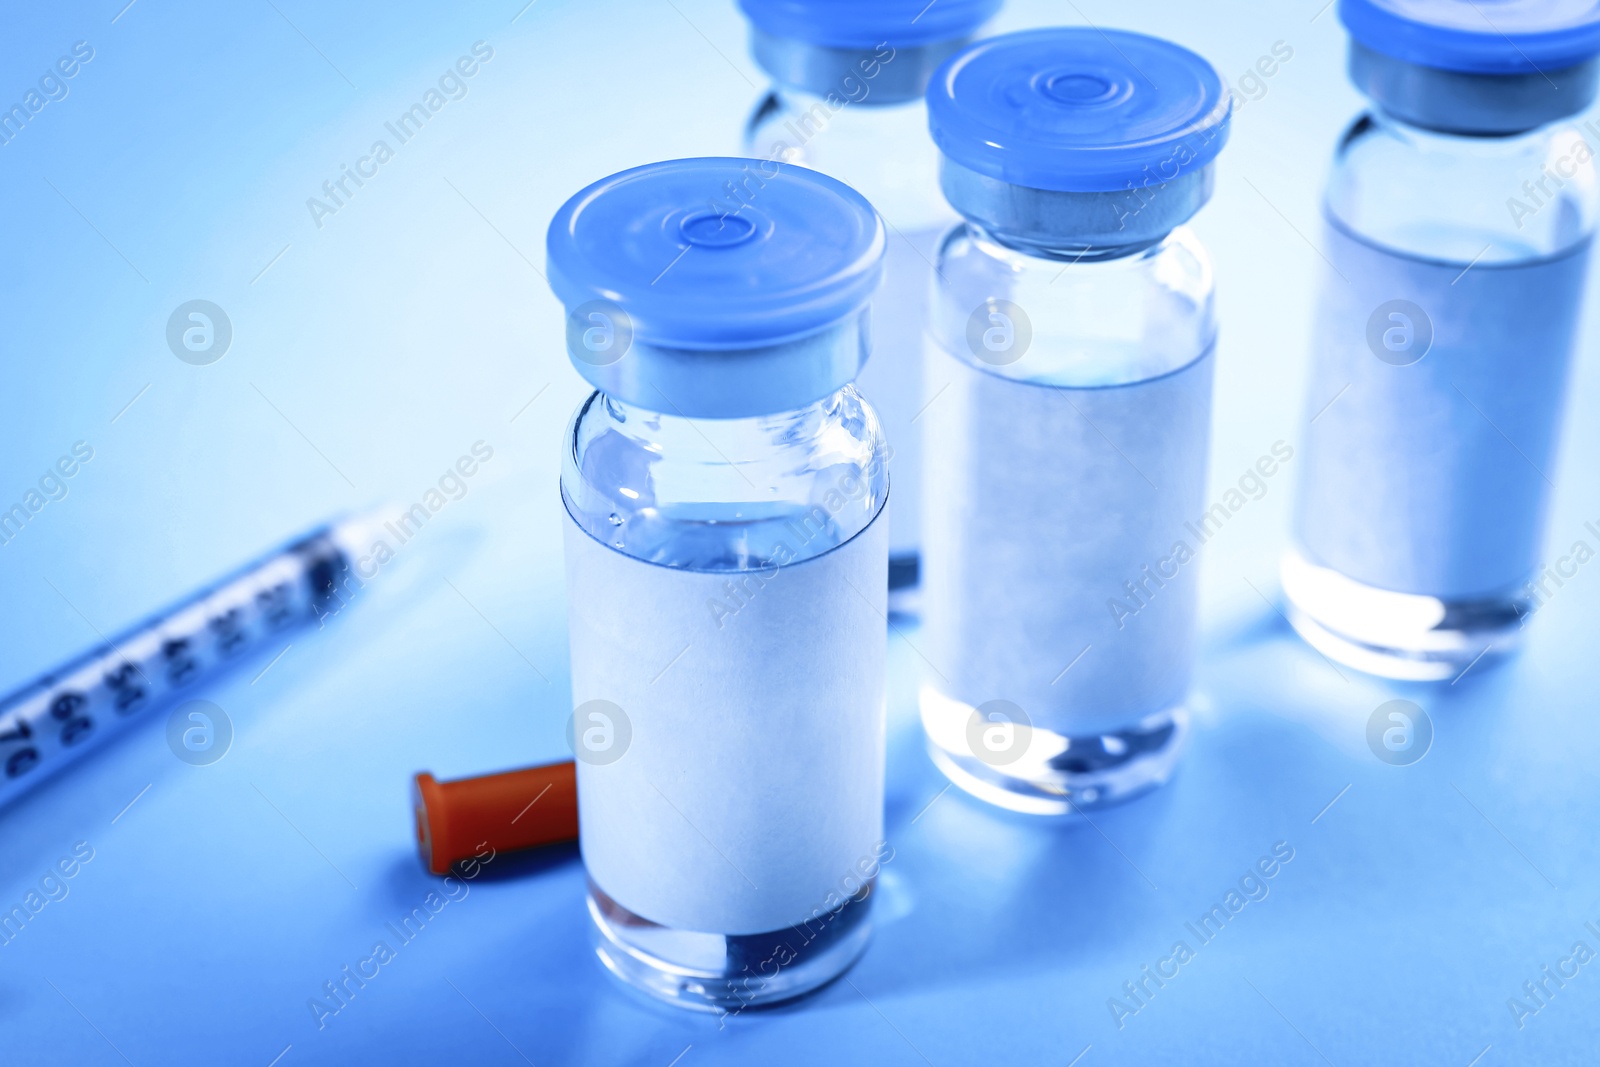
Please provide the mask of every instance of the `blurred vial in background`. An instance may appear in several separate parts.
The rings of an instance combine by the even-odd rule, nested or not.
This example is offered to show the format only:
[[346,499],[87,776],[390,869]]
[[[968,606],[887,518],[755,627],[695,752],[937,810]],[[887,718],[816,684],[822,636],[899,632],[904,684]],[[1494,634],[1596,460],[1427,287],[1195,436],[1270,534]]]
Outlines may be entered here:
[[851,384],[867,354],[867,306],[881,278],[886,232],[869,202],[840,182],[804,168],[766,161],[760,197],[745,206],[716,203],[751,161],[723,158],[662,162],[613,175],[573,196],[552,220],[547,243],[550,284],[568,310],[567,347],[574,366],[597,390],[578,408],[565,439],[562,480],[574,712],[569,735],[577,763],[581,849],[590,880],[588,904],[598,958],[621,980],[678,1006],[729,1012],[797,996],[838,976],[867,945],[870,898],[882,851],[888,477],[878,420]]
[[1561,124],[1594,100],[1600,49],[1600,7],[1538,0],[1475,5],[1431,0],[1340,0],[1340,15],[1351,35],[1348,73],[1373,106],[1351,124],[1338,145],[1326,196],[1323,250],[1328,261],[1316,323],[1293,545],[1281,567],[1292,625],[1323,654],[1371,673],[1415,681],[1455,678],[1477,660],[1511,650],[1530,611],[1554,590],[1531,583],[1541,553],[1565,391],[1596,214],[1595,150],[1600,147],[1600,124]]
[[925,614],[929,671],[920,706],[932,758],[957,785],[999,806],[1054,815],[1127,798],[1168,778],[1182,748],[1194,651],[1199,537],[1190,528],[1204,510],[1215,329],[1211,266],[1185,223],[1212,195],[1213,161],[1227,139],[1230,106],[1223,84],[1206,60],[1172,43],[1129,32],[1073,28],[992,37],[955,56],[935,76],[927,98],[944,194],[965,219],[940,245],[926,372],[933,400],[921,422],[926,453]]
[[751,157],[801,164],[840,179],[867,196],[885,219],[889,236],[884,285],[873,305],[873,351],[858,384],[878,412],[891,448],[890,466],[895,504],[890,517],[890,606],[894,611],[915,612],[921,511],[920,435],[915,420],[926,401],[921,372],[922,339],[936,244],[957,219],[938,191],[936,151],[928,136],[924,92],[935,68],[970,40],[1001,5],[1001,0],[780,0],[739,0],[751,24],[751,53],[776,84],[759,100],[744,130],[743,152]]

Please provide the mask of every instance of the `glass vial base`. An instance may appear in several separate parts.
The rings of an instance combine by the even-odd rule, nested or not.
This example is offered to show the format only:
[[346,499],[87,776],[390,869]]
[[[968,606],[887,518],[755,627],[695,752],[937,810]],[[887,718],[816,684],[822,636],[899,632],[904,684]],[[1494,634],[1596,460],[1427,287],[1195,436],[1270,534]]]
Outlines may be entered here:
[[1488,665],[1514,651],[1521,641],[1524,620],[1532,604],[1515,596],[1459,601],[1386,590],[1361,583],[1334,570],[1311,563],[1293,549],[1282,560],[1281,576],[1290,624],[1308,644],[1332,660],[1370,674],[1398,680],[1428,682],[1458,679],[1472,665]]
[[872,883],[838,909],[777,932],[749,935],[723,935],[673,929],[656,924],[627,910],[590,882],[587,899],[594,950],[607,970],[626,985],[681,1008],[732,1015],[744,1009],[781,1003],[808,994],[843,974],[860,956],[870,939],[869,911]]
[[1188,711],[1181,705],[1158,712],[1127,728],[1102,734],[1070,737],[1035,726],[1024,727],[999,751],[975,755],[973,737],[974,708],[927,687],[921,694],[921,714],[931,759],[951,782],[977,798],[1006,809],[1027,814],[1059,816],[1124,802],[1164,783],[1171,777],[1185,746],[1189,730]]

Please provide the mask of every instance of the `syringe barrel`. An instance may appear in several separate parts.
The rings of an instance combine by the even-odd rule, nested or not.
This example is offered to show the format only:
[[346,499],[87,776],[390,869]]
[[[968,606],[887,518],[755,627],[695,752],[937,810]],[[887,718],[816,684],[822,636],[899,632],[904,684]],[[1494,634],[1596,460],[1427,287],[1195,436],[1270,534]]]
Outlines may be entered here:
[[350,561],[330,526],[319,529],[247,565],[78,656],[0,700],[0,807],[123,731],[135,719],[172,703],[298,628],[338,612],[350,587]]

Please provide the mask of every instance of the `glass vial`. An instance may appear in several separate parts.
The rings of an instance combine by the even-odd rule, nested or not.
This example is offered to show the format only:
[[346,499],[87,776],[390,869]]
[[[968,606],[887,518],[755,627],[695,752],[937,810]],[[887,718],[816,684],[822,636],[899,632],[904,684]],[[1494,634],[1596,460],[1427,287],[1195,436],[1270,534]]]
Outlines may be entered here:
[[726,212],[714,206],[727,182],[747,180],[749,159],[692,159],[653,164],[608,177],[574,196],[554,217],[548,236],[549,281],[567,309],[567,347],[575,367],[597,389],[576,411],[565,441],[561,492],[568,515],[565,542],[581,847],[590,882],[588,905],[598,957],[622,982],[680,1006],[727,1012],[795,997],[839,975],[866,947],[870,894],[886,849],[882,837],[888,478],[877,417],[851,385],[866,355],[867,305],[880,279],[886,234],[866,199],[830,177],[777,162],[761,166],[749,200]]
[[743,152],[753,158],[801,164],[836,177],[867,196],[884,217],[889,234],[883,285],[874,303],[873,355],[857,384],[879,413],[889,445],[896,503],[890,517],[890,605],[897,613],[917,611],[922,480],[918,415],[927,399],[923,389],[922,338],[938,241],[958,219],[941,196],[937,181],[937,153],[927,135],[924,90],[938,64],[967,43],[1000,6],[1000,0],[945,0],[933,6],[922,0],[740,0],[751,25],[751,52],[774,83],[753,108],[743,132]]
[[1126,799],[1167,779],[1182,749],[1194,648],[1198,539],[1189,526],[1203,512],[1215,333],[1212,274],[1207,255],[1183,224],[1208,200],[1213,162],[1228,136],[1228,104],[1221,80],[1201,56],[1159,39],[1117,31],[1054,29],[994,37],[958,54],[936,75],[929,93],[930,127],[942,153],[941,186],[964,221],[941,242],[927,366],[928,386],[936,395],[922,419],[926,452],[925,615],[929,663],[920,708],[933,760],[954,783],[997,806],[1054,815]]
[[1521,17],[1496,30],[1468,5],[1358,1],[1340,5],[1350,34],[1349,75],[1373,103],[1340,140],[1328,186],[1322,249],[1328,262],[1315,326],[1293,544],[1281,567],[1290,620],[1303,637],[1330,658],[1371,673],[1407,680],[1447,680],[1514,649],[1529,613],[1552,591],[1536,585],[1568,371],[1596,216],[1596,177],[1591,159],[1600,141],[1600,125],[1578,130],[1560,123],[1594,99],[1600,16],[1586,7],[1579,23],[1553,5],[1526,4]]

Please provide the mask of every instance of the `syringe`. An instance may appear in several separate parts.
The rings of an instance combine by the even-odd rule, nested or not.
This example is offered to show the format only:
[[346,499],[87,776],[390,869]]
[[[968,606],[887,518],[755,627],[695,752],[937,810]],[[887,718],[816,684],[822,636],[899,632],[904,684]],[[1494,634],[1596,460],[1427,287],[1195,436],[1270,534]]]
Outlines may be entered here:
[[125,730],[133,720],[186,694],[258,652],[273,646],[293,629],[334,616],[363,583],[356,562],[372,544],[380,516],[362,515],[332,522],[247,565],[77,657],[0,700],[0,807]]

